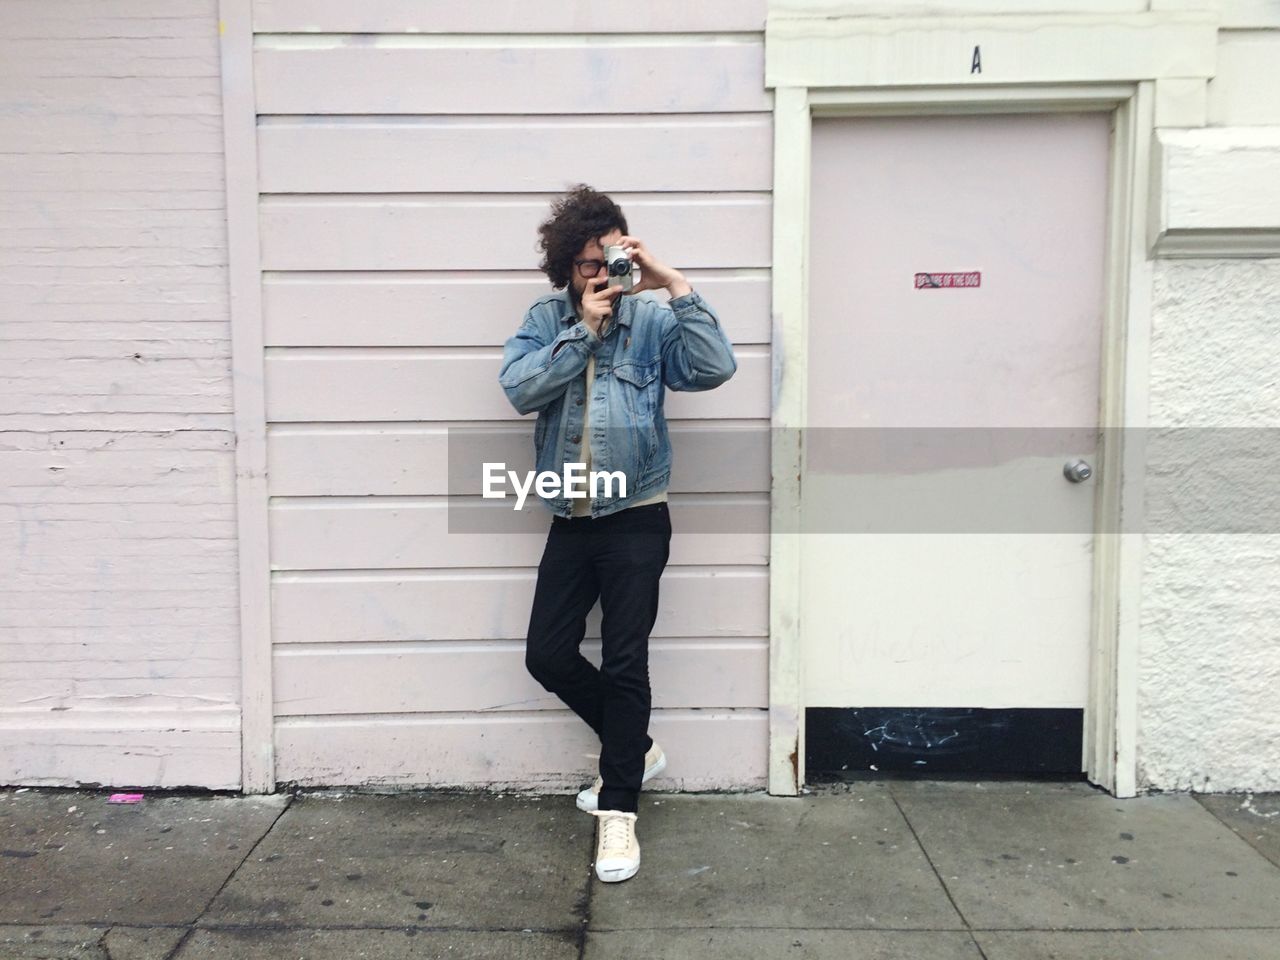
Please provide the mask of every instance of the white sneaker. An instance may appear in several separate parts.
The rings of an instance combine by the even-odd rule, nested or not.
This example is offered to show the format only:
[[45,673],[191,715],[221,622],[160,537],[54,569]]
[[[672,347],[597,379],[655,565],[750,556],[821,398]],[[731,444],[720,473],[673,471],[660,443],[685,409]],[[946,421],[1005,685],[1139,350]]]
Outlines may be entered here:
[[591,813],[598,818],[598,836],[595,865],[596,876],[603,882],[616,882],[628,879],[637,873],[640,863],[640,850],[635,830],[637,813],[612,810],[596,810]]
[[[645,767],[642,777],[642,783],[648,781],[665,770],[667,763],[665,755],[655,739],[649,751],[645,755]],[[599,794],[603,786],[603,779],[598,776],[592,786],[581,791],[577,796],[576,804],[579,809],[588,812],[598,811]]]

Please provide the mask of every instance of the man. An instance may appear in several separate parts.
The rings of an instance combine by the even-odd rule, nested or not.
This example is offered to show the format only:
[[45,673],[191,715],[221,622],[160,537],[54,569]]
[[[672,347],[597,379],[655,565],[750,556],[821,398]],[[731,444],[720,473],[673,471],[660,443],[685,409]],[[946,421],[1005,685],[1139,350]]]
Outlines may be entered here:
[[[542,269],[557,292],[537,299],[506,346],[498,381],[519,413],[538,412],[535,430],[536,469],[564,475],[565,464],[586,464],[585,470],[620,471],[626,483],[576,496],[564,490],[542,500],[554,515],[538,574],[527,639],[526,666],[531,675],[587,722],[602,740],[598,779],[578,795],[578,806],[598,817],[596,875],[605,882],[624,881],[639,870],[639,849],[635,828],[641,784],[666,768],[666,756],[648,734],[651,700],[648,671],[648,640],[658,609],[659,580],[667,562],[671,532],[666,496],[672,456],[663,409],[664,390],[707,390],[726,382],[737,369],[732,347],[715,313],[679,272],[657,259],[640,240],[629,235],[623,211],[608,197],[581,184],[553,203],[551,218],[541,225]],[[628,295],[609,285],[603,247],[622,245],[641,276]],[[602,608],[602,664],[599,671],[580,653],[587,614],[598,598]],[[669,306],[640,293],[662,288],[670,292]]]

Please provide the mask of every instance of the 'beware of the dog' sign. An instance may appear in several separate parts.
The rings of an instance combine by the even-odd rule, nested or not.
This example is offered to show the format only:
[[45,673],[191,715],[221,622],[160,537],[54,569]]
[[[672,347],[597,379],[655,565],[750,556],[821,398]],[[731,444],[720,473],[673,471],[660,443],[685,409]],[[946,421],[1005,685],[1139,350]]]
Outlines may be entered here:
[[916,273],[914,284],[916,289],[953,288],[975,288],[980,286],[981,274],[979,270],[970,272],[926,273]]

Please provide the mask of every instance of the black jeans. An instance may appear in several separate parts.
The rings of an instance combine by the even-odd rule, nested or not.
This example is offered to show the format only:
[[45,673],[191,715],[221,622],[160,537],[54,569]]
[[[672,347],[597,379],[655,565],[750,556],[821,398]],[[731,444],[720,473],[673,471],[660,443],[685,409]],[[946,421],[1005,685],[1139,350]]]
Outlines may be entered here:
[[[666,502],[629,508],[597,519],[554,517],[539,568],[526,645],[526,666],[532,676],[588,723],[601,739],[599,809],[637,812],[645,754],[653,743],[647,732],[652,704],[648,667],[648,639],[657,615],[660,577],[668,560],[671,526]],[[580,653],[586,618],[598,597],[602,608],[602,664],[599,670]]]

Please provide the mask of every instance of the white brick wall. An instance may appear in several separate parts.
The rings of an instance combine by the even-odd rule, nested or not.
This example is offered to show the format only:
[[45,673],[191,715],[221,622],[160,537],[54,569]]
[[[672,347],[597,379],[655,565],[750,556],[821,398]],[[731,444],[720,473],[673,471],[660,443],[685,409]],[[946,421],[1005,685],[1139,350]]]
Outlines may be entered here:
[[239,779],[239,667],[232,420],[217,0],[6,0],[0,6],[0,489],[0,561],[7,570],[0,591],[0,783],[238,786]]

